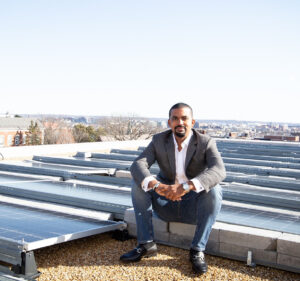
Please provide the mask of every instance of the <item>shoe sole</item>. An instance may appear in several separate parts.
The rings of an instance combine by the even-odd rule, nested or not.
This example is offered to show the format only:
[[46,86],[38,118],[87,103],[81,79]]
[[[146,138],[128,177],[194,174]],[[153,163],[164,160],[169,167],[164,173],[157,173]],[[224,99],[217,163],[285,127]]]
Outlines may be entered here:
[[199,274],[203,274],[207,272],[207,268],[203,270],[196,269],[193,265],[192,268],[194,272],[194,273]]
[[145,254],[147,255],[142,256],[142,258],[145,258],[157,256],[157,252],[152,252],[154,253]]
[[119,259],[123,262],[129,263],[132,262],[138,262],[143,258],[147,258],[157,256],[157,252],[152,252],[154,253],[149,253],[144,255],[139,258],[132,260],[125,260]]

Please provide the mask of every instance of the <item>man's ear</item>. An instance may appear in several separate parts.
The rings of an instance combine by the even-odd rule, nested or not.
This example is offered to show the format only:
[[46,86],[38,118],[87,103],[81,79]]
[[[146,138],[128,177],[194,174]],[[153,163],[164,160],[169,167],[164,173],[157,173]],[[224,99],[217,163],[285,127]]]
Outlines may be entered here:
[[194,127],[195,121],[195,119],[192,119],[192,127]]
[[168,120],[168,126],[171,128],[170,122],[171,123],[169,118]]

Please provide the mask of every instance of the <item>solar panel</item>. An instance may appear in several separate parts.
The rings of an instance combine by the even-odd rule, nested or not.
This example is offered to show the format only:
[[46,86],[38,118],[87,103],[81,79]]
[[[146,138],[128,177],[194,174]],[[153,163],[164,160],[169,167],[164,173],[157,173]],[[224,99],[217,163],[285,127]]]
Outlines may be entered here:
[[284,178],[280,177],[263,176],[257,175],[249,175],[238,173],[231,172],[227,172],[227,175],[224,181],[225,182],[236,182],[254,185],[256,186],[260,186],[288,190],[295,190],[300,191],[300,180]]
[[38,248],[56,244],[66,241],[73,240],[79,238],[120,228],[123,224],[118,222],[110,221],[101,221],[75,216],[52,212],[40,209],[35,209],[28,207],[20,206],[2,202],[0,206],[0,218],[1,222],[0,231],[0,240],[12,240],[18,243],[20,250],[30,251]]
[[25,206],[20,203],[5,202],[2,196],[0,207],[0,261],[13,265],[12,272],[18,274],[28,277],[36,277],[40,274],[37,271],[33,253],[32,251],[39,248],[57,244],[68,241],[113,230],[119,229],[125,226],[123,222],[118,222],[107,220],[99,220],[78,215],[72,215],[60,212],[61,208],[56,205],[56,211],[51,211],[41,208],[28,206],[31,202]]
[[251,159],[231,158],[227,157],[223,157],[223,159],[224,163],[239,164],[256,166],[260,166],[276,168],[283,168],[296,169],[300,169],[300,164],[298,163],[292,163],[276,161],[265,160]]
[[300,179],[300,170],[298,169],[294,169],[276,168],[272,168],[260,166],[254,166],[238,164],[232,164],[226,163],[225,166],[226,170],[232,172],[236,172],[248,174],[267,175],[277,176],[284,177],[288,177]]
[[16,182],[0,184],[0,193],[8,195],[34,199],[70,205],[92,209],[111,212],[122,218],[125,210],[132,206],[130,191],[121,190],[116,187],[112,186],[108,188],[96,186],[84,185],[74,183],[62,182],[30,182],[27,181],[23,182]]
[[26,281],[30,280],[28,281],[32,280],[32,281],[35,279],[25,279],[21,277],[17,277],[7,274],[3,272],[0,272],[0,281]]
[[223,203],[221,211],[217,217],[217,221],[246,226],[261,228],[270,230],[279,231],[300,235],[300,216],[298,215],[288,214],[276,212],[276,210],[272,211],[265,211],[258,209],[243,207],[234,206]]
[[264,187],[253,186],[249,185],[245,185],[234,183],[222,185],[223,189],[223,199],[233,200],[258,204],[269,206],[274,206],[278,208],[285,208],[297,210],[300,210],[300,203],[299,205],[300,197],[300,191],[295,191],[272,189]]

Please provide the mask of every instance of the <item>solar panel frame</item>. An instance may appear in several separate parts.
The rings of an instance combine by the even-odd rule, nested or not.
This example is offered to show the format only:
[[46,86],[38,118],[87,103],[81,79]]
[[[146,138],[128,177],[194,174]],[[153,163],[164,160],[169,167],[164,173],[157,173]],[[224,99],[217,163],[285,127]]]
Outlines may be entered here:
[[[108,220],[100,220],[67,214],[40,209],[36,208],[26,207],[10,203],[1,203],[1,209],[7,208],[7,213],[11,214],[8,218],[11,222],[5,221],[5,228],[0,227],[0,249],[4,250],[18,256],[20,252],[36,250],[36,249],[61,243],[113,230],[119,229],[125,226],[124,222],[119,222]],[[42,225],[46,226],[47,230],[40,229]],[[10,235],[15,232],[15,237]],[[71,229],[76,230],[76,232],[72,232]],[[23,236],[25,236],[21,239],[18,239]],[[12,215],[19,215],[15,217]]]

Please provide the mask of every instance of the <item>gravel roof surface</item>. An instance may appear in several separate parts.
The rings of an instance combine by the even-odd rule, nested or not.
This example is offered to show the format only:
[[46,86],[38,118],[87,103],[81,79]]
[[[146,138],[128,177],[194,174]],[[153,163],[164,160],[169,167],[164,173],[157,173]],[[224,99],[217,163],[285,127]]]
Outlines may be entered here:
[[157,256],[144,259],[137,263],[124,264],[119,261],[119,257],[124,253],[132,249],[136,246],[136,240],[132,239],[122,242],[111,238],[111,233],[106,233],[91,237],[65,243],[41,249],[35,251],[35,256],[38,268],[42,273],[38,281],[51,280],[59,281],[70,280],[74,281],[81,280],[89,281],[96,280],[135,280],[139,281],[146,280],[152,280],[156,281],[163,280],[234,280],[275,280],[282,281],[289,280],[293,281],[300,280],[300,275],[298,274],[266,267],[260,266],[253,268],[247,267],[245,263],[218,257],[206,255],[206,260],[208,264],[208,272],[204,275],[198,276],[193,273],[188,258],[189,251],[167,246],[158,245],[159,252]]

